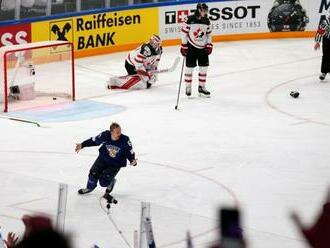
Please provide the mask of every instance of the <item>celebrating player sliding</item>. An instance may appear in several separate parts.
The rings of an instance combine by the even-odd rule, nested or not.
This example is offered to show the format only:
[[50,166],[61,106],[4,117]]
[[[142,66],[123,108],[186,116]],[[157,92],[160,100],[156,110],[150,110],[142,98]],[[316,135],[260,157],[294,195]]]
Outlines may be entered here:
[[129,76],[121,77],[113,77],[109,80],[107,85],[108,89],[149,89],[157,80],[155,73],[154,73],[157,69],[162,53],[161,38],[157,35],[153,35],[150,39],[148,43],[143,44],[135,50],[129,53],[126,59],[125,63],[125,67]]

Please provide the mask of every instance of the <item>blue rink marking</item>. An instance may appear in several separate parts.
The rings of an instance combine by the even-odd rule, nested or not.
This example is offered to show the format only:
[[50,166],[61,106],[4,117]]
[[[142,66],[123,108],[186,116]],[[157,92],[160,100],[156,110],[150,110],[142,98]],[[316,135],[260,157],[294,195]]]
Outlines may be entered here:
[[74,102],[69,102],[54,104],[48,106],[38,107],[31,109],[9,112],[7,116],[25,119],[31,120],[39,122],[59,122],[76,121],[97,118],[103,117],[115,114],[120,112],[124,110],[125,108],[121,106],[89,100],[79,100]]

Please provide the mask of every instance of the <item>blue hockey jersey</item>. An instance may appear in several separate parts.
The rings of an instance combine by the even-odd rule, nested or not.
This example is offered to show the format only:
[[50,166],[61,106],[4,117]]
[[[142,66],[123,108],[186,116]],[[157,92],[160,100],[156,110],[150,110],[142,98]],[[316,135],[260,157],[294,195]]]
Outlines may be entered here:
[[103,132],[97,136],[89,139],[82,142],[82,148],[86,147],[97,146],[102,145],[99,149],[99,154],[104,160],[106,164],[110,164],[108,166],[123,167],[127,165],[127,159],[131,162],[135,159],[135,154],[130,140],[128,136],[122,134],[118,140],[114,141],[111,137],[111,132],[108,130]]

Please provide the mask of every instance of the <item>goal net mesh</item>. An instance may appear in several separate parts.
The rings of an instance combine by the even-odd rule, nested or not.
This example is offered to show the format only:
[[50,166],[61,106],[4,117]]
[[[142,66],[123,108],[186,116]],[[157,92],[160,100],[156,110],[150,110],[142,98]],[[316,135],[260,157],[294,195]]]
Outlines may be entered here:
[[3,111],[13,111],[31,108],[42,107],[73,100],[74,98],[74,66],[73,59],[72,44],[67,42],[54,41],[52,42],[43,42],[26,44],[0,48],[1,64],[0,82],[1,82],[0,100],[3,106]]

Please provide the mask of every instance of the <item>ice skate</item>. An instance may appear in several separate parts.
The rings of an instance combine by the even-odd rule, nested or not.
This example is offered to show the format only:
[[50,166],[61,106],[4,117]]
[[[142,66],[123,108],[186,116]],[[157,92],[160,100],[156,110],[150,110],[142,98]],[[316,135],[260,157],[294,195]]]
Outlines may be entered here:
[[325,80],[326,76],[326,73],[321,73],[319,77],[319,78],[321,81]]
[[93,189],[83,188],[78,190],[78,194],[84,195],[82,194],[87,194],[93,191]]
[[191,95],[192,90],[191,92],[191,86],[186,86],[186,94],[189,98]]
[[198,88],[199,96],[210,97],[210,92],[207,90],[206,90],[205,86],[199,86]]

